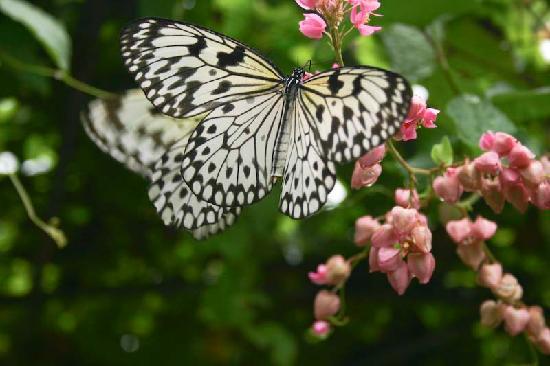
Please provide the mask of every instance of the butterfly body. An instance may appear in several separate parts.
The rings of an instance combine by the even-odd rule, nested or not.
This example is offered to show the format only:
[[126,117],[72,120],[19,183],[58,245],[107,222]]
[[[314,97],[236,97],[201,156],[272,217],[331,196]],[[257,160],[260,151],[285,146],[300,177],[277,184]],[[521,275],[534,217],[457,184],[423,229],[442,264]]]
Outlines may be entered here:
[[278,208],[292,218],[302,218],[316,213],[324,204],[336,181],[336,164],[352,161],[382,143],[396,133],[407,114],[412,93],[408,82],[398,74],[369,66],[345,67],[324,71],[304,80],[304,69],[298,68],[286,77],[271,62],[249,47],[225,35],[191,24],[155,18],[145,18],[137,21],[126,28],[121,35],[122,55],[128,69],[156,109],[173,118],[187,118],[200,115],[204,116],[185,143],[174,143],[155,165],[149,195],[165,223],[192,230],[219,222],[227,213],[256,202],[271,191],[277,178],[282,178],[282,191]]

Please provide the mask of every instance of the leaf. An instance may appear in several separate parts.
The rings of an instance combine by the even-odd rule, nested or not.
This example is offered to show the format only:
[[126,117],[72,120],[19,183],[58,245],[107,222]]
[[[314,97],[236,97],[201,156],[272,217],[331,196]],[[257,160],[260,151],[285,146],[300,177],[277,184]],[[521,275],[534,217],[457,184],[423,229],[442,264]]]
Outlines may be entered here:
[[381,35],[391,61],[393,70],[401,73],[413,82],[427,77],[431,75],[435,68],[435,53],[431,45],[423,34],[418,28],[402,24],[396,24],[386,28]]
[[431,151],[431,157],[434,162],[439,165],[442,164],[451,165],[453,161],[453,151],[452,146],[448,137],[444,136],[439,144],[434,145]]
[[516,121],[528,121],[549,118],[550,114],[550,88],[524,91],[516,91],[497,94],[492,98],[492,102],[511,118]]
[[39,42],[43,45],[58,67],[63,70],[68,70],[70,65],[71,49],[71,45],[70,38],[62,24],[57,21],[54,17],[35,6],[23,0],[0,0],[0,11],[26,27],[32,32]]
[[506,115],[487,100],[475,95],[465,94],[454,98],[447,104],[446,112],[454,122],[459,138],[468,145],[477,149],[477,143],[481,135],[488,130],[506,132],[512,134],[516,132],[516,128],[512,121],[510,121]]

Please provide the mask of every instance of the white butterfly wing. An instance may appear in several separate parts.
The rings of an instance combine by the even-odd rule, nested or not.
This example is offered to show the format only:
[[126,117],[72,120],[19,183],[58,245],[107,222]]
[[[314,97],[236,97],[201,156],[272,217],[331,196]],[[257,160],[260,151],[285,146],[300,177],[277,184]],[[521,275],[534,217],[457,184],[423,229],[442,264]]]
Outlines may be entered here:
[[226,103],[240,99],[248,95],[265,92],[278,87],[282,82],[282,76],[275,66],[254,51],[235,40],[199,26],[161,19],[147,18],[133,23],[124,29],[121,36],[121,49],[125,64],[148,98],[161,112],[173,117],[187,117],[203,113]]

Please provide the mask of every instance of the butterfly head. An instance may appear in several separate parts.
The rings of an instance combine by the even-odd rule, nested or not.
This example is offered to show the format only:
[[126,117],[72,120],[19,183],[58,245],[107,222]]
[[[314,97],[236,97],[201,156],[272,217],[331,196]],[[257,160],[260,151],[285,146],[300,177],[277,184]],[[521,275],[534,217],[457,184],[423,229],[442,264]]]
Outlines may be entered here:
[[302,68],[295,68],[292,73],[291,78],[295,80],[302,81],[305,75],[305,70]]

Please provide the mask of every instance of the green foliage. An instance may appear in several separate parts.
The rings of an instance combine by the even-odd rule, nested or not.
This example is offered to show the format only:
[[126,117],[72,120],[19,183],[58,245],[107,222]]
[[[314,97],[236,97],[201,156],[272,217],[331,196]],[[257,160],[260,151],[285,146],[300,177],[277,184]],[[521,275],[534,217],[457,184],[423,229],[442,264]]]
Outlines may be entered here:
[[434,162],[438,165],[444,164],[447,165],[451,165],[453,161],[453,151],[451,143],[448,136],[444,136],[439,144],[435,144],[432,148],[431,153],[431,157]]

